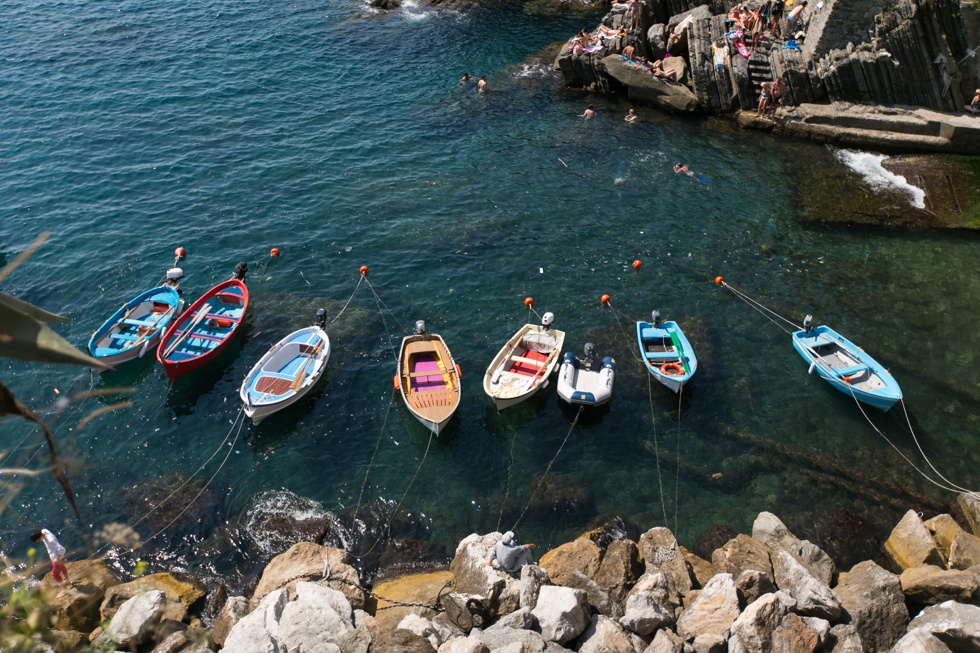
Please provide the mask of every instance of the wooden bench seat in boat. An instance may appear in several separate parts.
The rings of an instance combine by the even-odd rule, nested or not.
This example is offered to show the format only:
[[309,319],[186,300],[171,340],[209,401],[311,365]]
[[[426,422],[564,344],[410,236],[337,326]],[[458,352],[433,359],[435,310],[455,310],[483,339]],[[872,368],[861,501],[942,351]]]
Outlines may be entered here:
[[409,395],[409,399],[416,408],[432,408],[444,406],[450,406],[455,399],[455,392],[447,390],[438,390],[436,391],[414,391]]
[[662,360],[667,361],[671,359],[678,359],[679,357],[676,351],[647,351],[643,353],[647,359],[656,360]]
[[408,376],[411,378],[415,378],[433,376],[441,376],[445,374],[452,374],[455,370],[450,371],[448,369],[444,371],[440,370],[425,371],[410,373]]
[[869,366],[863,364],[859,364],[850,367],[835,369],[835,373],[841,376],[847,376],[869,370]]
[[158,326],[157,320],[137,320],[129,318],[122,319],[123,324],[134,326],[150,327],[154,326]]
[[[198,339],[206,340],[214,342],[221,342],[224,338],[202,334],[195,332],[190,333],[185,340]],[[183,335],[184,331],[182,330],[177,330],[173,335],[177,337]]]
[[531,358],[520,356],[514,355],[516,356],[510,356],[509,359],[511,361],[529,364],[538,367],[543,367],[547,361],[547,359],[543,360],[539,360]]
[[140,338],[137,336],[120,333],[107,334],[112,338],[124,341],[135,341]]
[[218,293],[214,296],[221,301],[226,304],[238,306],[242,306],[242,296],[234,293],[230,293],[222,292],[223,293]]
[[661,329],[647,328],[641,329],[641,339],[647,340],[660,339],[670,341],[670,335],[665,332]]
[[256,380],[255,389],[256,392],[276,395],[281,395],[290,390],[292,385],[295,380],[295,375],[291,376],[275,374],[264,373]]

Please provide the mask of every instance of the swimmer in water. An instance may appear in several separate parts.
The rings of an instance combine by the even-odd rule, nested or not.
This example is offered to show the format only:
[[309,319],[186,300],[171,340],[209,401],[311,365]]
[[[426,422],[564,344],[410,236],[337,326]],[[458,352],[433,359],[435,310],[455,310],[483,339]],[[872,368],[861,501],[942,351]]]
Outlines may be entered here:
[[626,122],[633,123],[638,119],[638,115],[635,113],[635,109],[631,108],[628,113],[624,118]]
[[684,173],[688,175],[693,177],[694,173],[684,164],[677,162],[673,168],[675,173]]
[[485,92],[489,89],[486,80],[486,76],[482,75],[477,83],[477,87],[479,92]]
[[579,116],[588,119],[594,118],[596,114],[594,109],[594,105],[590,104],[587,108],[584,113]]
[[466,71],[460,80],[461,83],[467,83],[474,77],[467,72]]

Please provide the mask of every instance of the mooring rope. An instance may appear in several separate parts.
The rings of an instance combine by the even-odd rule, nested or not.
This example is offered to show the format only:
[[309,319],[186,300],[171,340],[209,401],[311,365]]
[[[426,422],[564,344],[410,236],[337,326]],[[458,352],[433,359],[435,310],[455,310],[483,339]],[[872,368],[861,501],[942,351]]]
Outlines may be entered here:
[[578,421],[585,407],[580,406],[578,411],[567,432],[561,444],[550,461],[545,471],[532,491],[520,515],[513,525],[509,530],[516,531],[517,527],[523,519],[529,509],[534,496],[543,484],[553,465],[562,451]]
[[384,534],[388,532],[393,521],[413,485],[425,462],[436,433],[435,429],[430,429],[428,442],[425,450],[417,468],[411,479],[395,507],[390,514],[388,519],[382,528],[378,537],[369,549],[356,555],[357,558],[362,558],[370,554],[382,541]]
[[[642,358],[636,353],[639,349],[639,345],[634,338],[631,338],[620,320],[620,312],[608,301],[604,303],[613,313],[621,333],[626,341],[627,347],[634,359],[641,364],[645,368],[647,368]],[[623,319],[628,321],[631,319],[624,314]],[[636,350],[633,349],[635,344]]]
[[678,513],[679,491],[680,457],[681,421],[682,398],[684,385],[682,383],[678,391],[678,405],[677,409],[678,413],[677,426],[676,449],[675,474],[674,518],[674,533],[678,533]]
[[509,453],[507,471],[507,478],[504,495],[502,499],[495,531],[500,532],[500,525],[502,522],[502,517],[509,495],[512,478],[512,474],[514,459],[514,445],[516,438],[512,436],[509,439]]
[[659,452],[659,447],[653,399],[652,390],[652,375],[647,373],[648,389],[648,397],[650,413],[652,425],[654,446],[661,506],[663,514],[665,527],[669,527],[664,495]]
[[361,507],[361,503],[368,478],[370,472],[378,452],[392,405],[395,403],[394,388],[392,394],[389,400],[382,425],[376,442],[374,450],[371,456],[365,471],[352,520],[352,523],[356,523],[357,516]]
[[397,362],[398,355],[395,351],[393,340],[385,317],[385,310],[389,314],[403,332],[407,332],[404,327],[393,313],[384,303],[374,289],[372,285],[365,275],[361,277],[367,281],[369,287],[375,299],[388,341],[389,347],[393,357]]
[[719,277],[715,282],[732,292],[737,297],[741,299],[747,304],[775,324],[786,333],[790,335],[791,331],[787,329],[774,320],[772,316],[793,327],[796,331],[803,330],[803,327],[796,324],[738,290]]
[[359,287],[362,282],[366,280],[366,276],[363,274],[361,274],[357,283],[350,297],[345,304],[341,310],[330,322],[332,324],[337,321],[344,312],[351,302],[356,294]]
[[[870,418],[851,386],[847,384],[849,393],[863,416],[876,433],[884,439],[907,463],[927,481],[937,487],[955,493],[965,493],[971,496],[978,497],[978,493],[953,483],[939,472],[925,453],[913,429],[903,398],[901,400],[902,407],[909,430],[921,456],[929,466],[946,484],[938,482],[913,463],[911,459],[900,450]],[[774,316],[799,330],[803,330],[802,326],[796,325],[730,285],[719,276],[715,282],[727,289],[770,320],[788,334],[792,333],[776,322],[766,313]],[[812,364],[826,371],[827,375],[832,375],[833,370],[819,359],[816,351],[808,345],[803,344],[813,357]]]

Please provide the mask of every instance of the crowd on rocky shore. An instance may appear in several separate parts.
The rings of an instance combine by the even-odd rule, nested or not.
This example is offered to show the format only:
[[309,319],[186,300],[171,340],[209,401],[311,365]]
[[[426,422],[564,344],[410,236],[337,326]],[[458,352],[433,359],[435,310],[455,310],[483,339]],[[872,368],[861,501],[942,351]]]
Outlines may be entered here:
[[740,534],[713,551],[709,562],[682,547],[668,528],[651,528],[635,541],[598,529],[551,550],[513,575],[486,564],[501,533],[472,534],[460,541],[448,569],[420,571],[365,588],[345,551],[301,541],[270,561],[251,597],[229,596],[198,581],[162,572],[121,583],[102,561],[68,562],[71,585],[57,585],[48,576],[40,584],[49,599],[52,631],[39,646],[55,651],[124,650],[163,653],[222,651],[237,653],[316,652],[367,653],[515,653],[575,651],[582,653],[692,653],[847,652],[938,653],[980,651],[980,497],[959,495],[952,512],[924,520],[910,509],[891,532],[876,561],[863,561],[844,571],[815,543],[797,538],[777,516],[763,511],[754,522],[751,536]]

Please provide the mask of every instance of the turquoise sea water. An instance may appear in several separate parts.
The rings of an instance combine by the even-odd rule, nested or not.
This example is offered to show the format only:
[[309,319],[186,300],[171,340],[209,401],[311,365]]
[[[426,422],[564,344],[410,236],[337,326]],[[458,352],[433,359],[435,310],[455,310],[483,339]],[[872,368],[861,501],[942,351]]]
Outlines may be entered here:
[[[922,447],[946,478],[969,488],[979,487],[978,242],[974,234],[806,226],[797,221],[799,191],[821,167],[839,165],[827,149],[642,109],[637,125],[622,121],[629,104],[564,90],[548,67],[528,57],[597,18],[531,18],[515,7],[462,14],[418,8],[379,16],[356,2],[216,2],[198,5],[166,1],[154,3],[8,2],[0,38],[0,251],[8,262],[45,229],[53,238],[4,283],[4,291],[72,319],[56,329],[79,348],[113,309],[160,278],[178,245],[186,247],[184,292],[189,302],[245,260],[250,264],[251,309],[242,337],[209,368],[171,384],[150,357],[99,378],[77,368],[2,362],[0,380],[53,424],[82,515],[78,524],[51,475],[3,478],[2,549],[23,556],[28,530],[46,524],[79,556],[95,549],[95,534],[109,523],[133,524],[145,540],[156,532],[140,489],[173,471],[197,480],[160,513],[194,516],[148,543],[139,556],[202,573],[227,573],[259,555],[248,517],[297,495],[281,511],[348,514],[360,505],[396,507],[405,532],[451,551],[463,536],[518,524],[519,537],[547,549],[576,535],[596,518],[617,514],[642,530],[666,522],[688,546],[705,529],[723,522],[744,533],[759,510],[776,511],[800,534],[825,542],[840,534],[827,524],[864,523],[879,537],[909,508],[929,510],[954,496],[925,482],[875,433],[853,401],[809,375],[784,332],[710,281],[719,274],[799,324],[808,311],[856,341],[896,373]],[[620,364],[612,407],[578,420],[549,387],[533,400],[498,415],[481,390],[481,376],[497,349],[526,319],[525,296],[552,313],[577,352],[588,338]],[[318,306],[334,318],[354,293],[350,306],[327,328],[334,346],[326,381],[299,405],[256,426],[237,427],[239,382],[267,348],[290,331],[309,324]],[[393,347],[418,318],[446,339],[463,371],[463,405],[437,441],[392,399]],[[682,403],[640,371],[630,352],[632,322],[655,309],[685,325],[702,365]],[[28,423],[7,418],[0,425],[4,467],[44,465],[42,438]],[[912,460],[920,460],[899,408],[869,416]],[[55,400],[90,389],[132,388],[132,394],[86,399],[58,412]],[[524,506],[558,449],[548,487],[564,499]],[[486,96],[457,81],[464,71],[489,76]],[[389,313],[382,315],[366,283],[355,289],[361,264]],[[706,183],[671,172],[675,161],[686,161]],[[361,551],[374,543],[353,531],[342,541]],[[577,117],[590,101],[600,110],[594,121]],[[81,424],[86,414],[131,401]],[[598,304],[607,292],[618,314]]]

